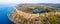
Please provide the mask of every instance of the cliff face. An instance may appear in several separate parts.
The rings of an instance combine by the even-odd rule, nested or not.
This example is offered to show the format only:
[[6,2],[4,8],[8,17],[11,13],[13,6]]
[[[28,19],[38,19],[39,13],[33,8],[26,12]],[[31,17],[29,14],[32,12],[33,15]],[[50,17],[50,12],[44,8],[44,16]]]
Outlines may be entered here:
[[[39,6],[35,4],[24,4],[20,7],[14,7],[14,11],[13,9],[12,12],[11,11],[9,15],[8,13],[8,18],[16,24],[54,24],[53,20],[54,21],[57,23],[56,24],[60,23],[58,22],[59,20],[59,18],[55,17],[58,15],[60,17],[59,13],[60,15],[60,11],[58,11],[57,7],[56,9],[53,7],[46,6],[42,5]],[[36,13],[35,11],[34,13],[35,9],[36,9],[41,9],[42,11],[43,12]],[[30,10],[29,11],[30,7],[35,7],[35,8],[34,10]],[[44,11],[47,9],[48,9],[48,11]],[[55,19],[56,19],[58,20],[56,21]],[[52,19],[52,20],[51,21],[51,19]]]

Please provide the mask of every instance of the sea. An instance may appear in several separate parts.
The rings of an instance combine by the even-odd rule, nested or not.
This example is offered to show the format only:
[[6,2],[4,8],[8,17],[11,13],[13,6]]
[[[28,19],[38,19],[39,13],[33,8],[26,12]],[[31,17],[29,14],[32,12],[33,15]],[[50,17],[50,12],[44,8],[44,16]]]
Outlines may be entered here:
[[16,4],[11,4],[5,3],[1,3],[0,6],[0,24],[14,24],[10,19],[9,21],[8,15],[13,9]]
[[[7,15],[13,10],[13,9],[15,5],[18,5],[13,3],[11,4],[5,3],[1,3],[0,6],[0,24],[15,24],[10,20],[9,19]],[[44,4],[46,5],[50,5],[55,7],[55,6],[60,8],[60,4]]]

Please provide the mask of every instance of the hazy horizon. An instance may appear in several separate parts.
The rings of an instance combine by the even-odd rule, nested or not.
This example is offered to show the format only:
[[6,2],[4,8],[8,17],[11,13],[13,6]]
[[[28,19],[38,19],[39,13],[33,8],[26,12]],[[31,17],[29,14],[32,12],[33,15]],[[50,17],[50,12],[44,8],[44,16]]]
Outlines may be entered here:
[[17,3],[15,4],[24,3],[60,3],[60,0],[0,0],[0,3]]

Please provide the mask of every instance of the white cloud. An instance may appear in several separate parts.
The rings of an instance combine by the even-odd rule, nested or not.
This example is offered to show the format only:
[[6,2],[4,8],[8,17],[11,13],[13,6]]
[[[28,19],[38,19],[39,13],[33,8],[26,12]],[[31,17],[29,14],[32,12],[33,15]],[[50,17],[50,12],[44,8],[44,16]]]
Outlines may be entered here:
[[0,0],[0,3],[60,3],[60,0]]

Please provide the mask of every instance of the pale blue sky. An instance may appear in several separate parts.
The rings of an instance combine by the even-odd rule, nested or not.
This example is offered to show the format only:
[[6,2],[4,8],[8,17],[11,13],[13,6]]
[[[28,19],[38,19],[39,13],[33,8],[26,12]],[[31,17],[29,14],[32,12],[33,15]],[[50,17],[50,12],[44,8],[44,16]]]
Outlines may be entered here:
[[60,3],[60,0],[0,0],[0,3],[18,3],[16,4],[21,3]]

